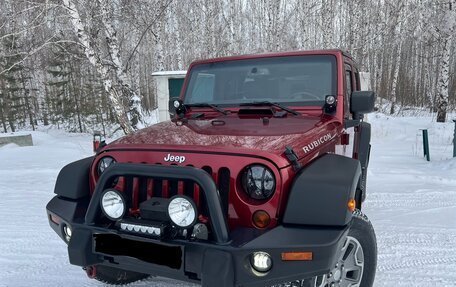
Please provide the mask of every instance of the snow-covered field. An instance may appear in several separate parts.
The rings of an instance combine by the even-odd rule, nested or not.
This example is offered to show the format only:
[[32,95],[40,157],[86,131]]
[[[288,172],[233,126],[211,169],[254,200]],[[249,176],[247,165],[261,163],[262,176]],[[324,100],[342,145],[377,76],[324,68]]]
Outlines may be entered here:
[[[456,160],[451,159],[452,151],[453,124],[436,124],[431,117],[410,117],[390,118],[378,113],[368,118],[373,125],[372,155],[368,179],[369,194],[365,205],[365,213],[371,218],[377,233],[379,256],[376,286],[456,286]],[[68,263],[65,244],[49,228],[45,212],[45,204],[53,197],[53,188],[58,171],[66,164],[91,154],[91,135],[69,134],[54,130],[42,132],[32,132],[35,147],[18,147],[12,144],[0,148],[0,286],[102,286],[102,284],[87,278],[81,269]],[[422,156],[422,148],[417,136],[422,128],[429,128],[431,147],[431,162],[426,162]],[[130,286],[191,286],[166,279],[154,278],[137,283]]]
[[[373,127],[373,150],[368,178],[369,195],[365,205],[365,211],[372,221],[377,232],[379,256],[376,286],[456,286],[456,159],[452,159],[453,123],[437,124],[430,118],[416,118],[412,117],[390,118],[379,114],[370,116]],[[424,161],[422,154],[421,135],[419,129],[429,128],[431,162]]]

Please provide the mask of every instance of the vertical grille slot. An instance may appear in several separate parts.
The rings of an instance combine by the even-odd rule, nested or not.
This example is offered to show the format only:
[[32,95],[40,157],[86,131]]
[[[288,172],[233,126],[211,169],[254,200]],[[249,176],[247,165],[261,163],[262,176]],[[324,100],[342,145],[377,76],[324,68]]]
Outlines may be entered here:
[[228,213],[229,196],[230,190],[230,171],[227,167],[222,167],[218,172],[218,180],[217,184],[222,204],[222,209],[225,215],[226,214]]
[[152,179],[147,179],[147,199],[151,199],[149,198],[153,197],[153,184],[154,180]]
[[205,171],[212,177],[212,168],[209,166],[204,166],[201,168]]
[[167,179],[163,180],[162,181],[162,197],[167,198],[171,197],[169,195],[169,180],[165,180]]
[[[210,216],[209,215],[209,211],[207,205],[207,201],[205,197],[204,192],[200,192],[200,206],[199,206],[201,214],[206,217]],[[203,166],[202,169],[208,173],[212,178],[213,176],[213,171],[211,167],[209,166]]]
[[199,210],[201,210],[202,203],[201,202],[201,191],[198,184],[193,184],[194,188],[194,192],[193,197],[196,203]]
[[[169,184],[168,189],[168,198],[172,197],[178,194],[179,181],[174,179],[172,180],[168,180]],[[172,166],[176,166],[178,165],[174,163],[170,165]]]
[[194,198],[195,190],[193,181],[191,181],[185,180],[187,181],[183,181],[183,195],[187,196],[191,198]]
[[169,198],[178,194],[178,180],[169,180],[169,187],[168,196]]
[[124,189],[125,197],[128,199],[133,199],[133,177],[129,176],[125,177],[123,177],[124,181]]
[[163,197],[163,181],[160,179],[153,179],[152,187],[153,185],[152,192],[152,196],[155,197]]
[[132,208],[136,209],[139,208],[139,178],[135,177],[134,176],[132,183],[133,181],[132,199]]
[[139,189],[139,194],[138,199],[139,203],[146,201],[148,198],[148,191],[149,183],[148,185],[149,180],[146,178],[142,177],[138,179]]

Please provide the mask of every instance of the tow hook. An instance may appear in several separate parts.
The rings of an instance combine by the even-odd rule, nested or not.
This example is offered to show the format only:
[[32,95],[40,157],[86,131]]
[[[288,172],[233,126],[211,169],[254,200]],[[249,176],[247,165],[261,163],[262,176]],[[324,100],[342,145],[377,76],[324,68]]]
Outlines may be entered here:
[[94,279],[96,276],[96,266],[88,266],[84,268],[88,277],[91,279]]

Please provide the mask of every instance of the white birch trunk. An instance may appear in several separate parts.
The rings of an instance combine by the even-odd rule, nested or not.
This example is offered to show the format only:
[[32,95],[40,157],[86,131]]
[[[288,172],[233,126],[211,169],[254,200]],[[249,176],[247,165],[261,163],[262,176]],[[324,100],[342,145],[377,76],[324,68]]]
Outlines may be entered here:
[[450,52],[451,42],[450,35],[443,40],[443,50],[442,57],[440,63],[438,82],[438,91],[436,107],[437,107],[437,122],[446,122],[446,117],[448,105],[449,95],[449,89],[450,67]]
[[322,42],[323,48],[327,49],[329,48],[333,48],[334,39],[333,36],[333,20],[334,22],[333,12],[334,8],[333,4],[334,4],[332,0],[325,0],[321,2],[322,8],[322,24],[321,22],[323,32],[322,35]]
[[442,40],[442,55],[440,61],[439,73],[438,80],[437,89],[438,91],[436,104],[437,112],[437,122],[445,122],[448,107],[449,95],[450,64],[451,48],[451,42],[455,27],[456,23],[456,19],[455,10],[456,1],[452,0],[448,0],[448,5],[446,11],[445,11],[443,32],[441,36]]
[[234,23],[236,12],[235,2],[230,0],[229,5],[229,35],[230,40],[229,44],[229,48],[228,50],[230,54],[236,53],[235,52],[235,47],[237,47],[237,45],[235,45],[236,37],[235,23]]
[[117,83],[121,86],[124,97],[128,99],[129,110],[127,114],[131,124],[132,128],[136,130],[144,127],[144,117],[141,104],[141,99],[137,93],[132,88],[129,82],[128,77],[124,69],[120,51],[120,45],[117,36],[117,32],[114,26],[113,16],[109,7],[112,1],[106,0],[101,0],[100,2],[101,6],[102,20],[104,27],[109,54],[117,77]]
[[399,44],[399,45],[395,59],[395,62],[393,66],[394,68],[392,81],[391,92],[390,96],[391,102],[390,114],[394,114],[395,112],[395,108],[397,100],[397,96],[396,93],[398,80],[399,72],[401,64],[401,54],[402,56],[401,49],[402,44]]
[[394,114],[397,100],[396,89],[397,91],[398,77],[401,64],[401,60],[402,52],[401,54],[402,44],[402,40],[400,37],[402,30],[402,24],[401,20],[402,10],[402,2],[398,0],[397,5],[397,9],[393,15],[393,19],[390,24],[390,28],[392,40],[397,42],[397,45],[394,45],[394,42],[391,48],[396,51],[396,57],[392,59],[391,67],[393,70],[390,94],[391,107],[390,108],[390,114]]
[[94,66],[101,77],[105,91],[108,93],[108,97],[117,119],[125,134],[133,132],[133,128],[130,124],[127,117],[125,108],[124,107],[120,96],[113,86],[112,81],[109,77],[108,68],[103,64],[99,55],[95,50],[91,42],[76,6],[73,0],[62,0],[63,5],[69,13],[71,23],[74,29],[79,41],[83,48],[84,52],[90,63]]
[[163,71],[165,70],[164,57],[164,52],[162,40],[163,30],[163,24],[161,20],[162,19],[157,19],[156,34],[156,43],[155,41],[156,48],[156,52],[158,64],[158,71]]
[[175,34],[176,42],[175,40],[176,48],[176,54],[177,70],[183,70],[184,68],[182,57],[183,49],[182,50],[181,36],[180,34],[182,29],[178,19],[177,16],[173,16],[173,23],[175,30]]

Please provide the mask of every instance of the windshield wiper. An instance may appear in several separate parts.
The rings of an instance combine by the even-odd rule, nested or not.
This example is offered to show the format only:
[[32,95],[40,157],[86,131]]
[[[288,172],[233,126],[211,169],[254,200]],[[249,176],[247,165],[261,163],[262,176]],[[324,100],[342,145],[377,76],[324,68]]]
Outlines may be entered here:
[[214,105],[207,103],[194,103],[190,104],[185,104],[185,106],[190,107],[209,107],[225,115],[229,114],[227,113],[229,112],[225,110],[220,108],[215,105]]
[[285,106],[281,105],[281,104],[268,101],[253,101],[255,102],[245,103],[241,103],[240,106],[272,106],[277,107],[281,109],[294,115],[300,115],[298,112]]

